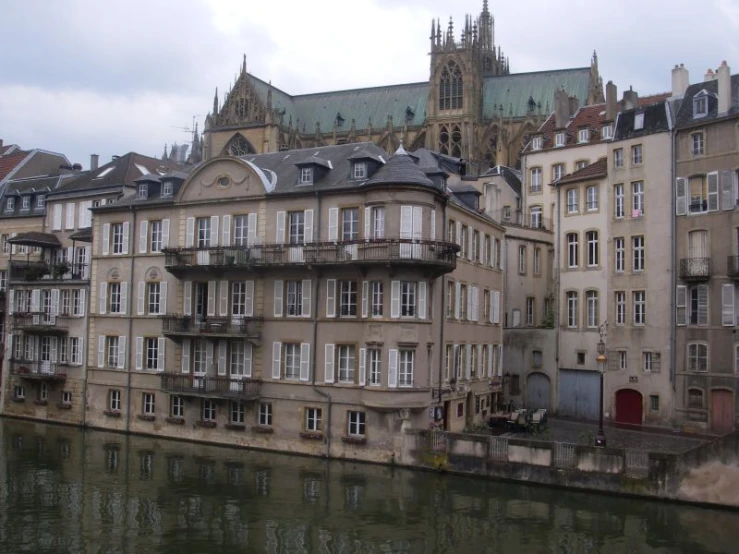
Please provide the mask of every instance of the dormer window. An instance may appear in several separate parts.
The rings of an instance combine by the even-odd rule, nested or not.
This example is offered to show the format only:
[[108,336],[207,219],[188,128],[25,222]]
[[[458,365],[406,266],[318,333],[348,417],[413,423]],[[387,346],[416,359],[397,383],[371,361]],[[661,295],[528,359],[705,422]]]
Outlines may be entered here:
[[22,199],[22,204],[21,209],[24,210],[30,210],[31,202],[31,197],[29,196],[23,196]]
[[610,125],[606,125],[602,127],[601,135],[602,139],[611,139],[613,135],[612,134],[612,128]]
[[701,94],[693,98],[693,117],[697,118],[706,116],[708,112],[708,99],[705,94]]
[[538,136],[533,138],[532,143],[532,150],[541,150],[543,141],[541,136]]
[[138,198],[141,199],[147,199],[148,197],[148,184],[144,183],[140,183],[138,187]]
[[635,114],[634,125],[634,130],[642,130],[644,126],[644,112]]
[[563,132],[559,132],[555,134],[555,147],[561,147],[565,146],[565,133]]
[[313,184],[313,167],[303,167],[300,171],[300,184]]
[[355,162],[353,166],[353,178],[356,180],[367,179],[367,162]]
[[40,209],[45,207],[45,195],[39,195],[38,194],[37,199],[36,207]]
[[164,181],[162,184],[162,197],[171,197],[173,192],[173,185],[172,181]]
[[15,208],[15,198],[10,197],[6,201],[6,211],[13,211]]
[[587,143],[589,140],[589,129],[580,129],[578,132],[578,143]]

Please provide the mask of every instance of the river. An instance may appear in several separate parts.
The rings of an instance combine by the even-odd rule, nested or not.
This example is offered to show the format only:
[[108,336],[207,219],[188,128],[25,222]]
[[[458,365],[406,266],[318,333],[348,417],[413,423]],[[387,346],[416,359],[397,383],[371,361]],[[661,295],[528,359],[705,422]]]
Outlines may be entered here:
[[568,491],[370,465],[209,446],[17,421],[0,418],[0,553],[196,554],[215,553],[492,553],[578,553],[731,553],[739,551],[739,513],[688,506]]

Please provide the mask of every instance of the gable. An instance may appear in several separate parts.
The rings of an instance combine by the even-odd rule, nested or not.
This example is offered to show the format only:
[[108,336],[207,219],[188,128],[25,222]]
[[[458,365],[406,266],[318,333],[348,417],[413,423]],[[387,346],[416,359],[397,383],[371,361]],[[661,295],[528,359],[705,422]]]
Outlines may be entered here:
[[210,160],[195,170],[183,184],[175,198],[176,202],[201,202],[210,200],[237,199],[263,196],[274,186],[268,175],[251,163],[242,159],[231,157],[218,157]]

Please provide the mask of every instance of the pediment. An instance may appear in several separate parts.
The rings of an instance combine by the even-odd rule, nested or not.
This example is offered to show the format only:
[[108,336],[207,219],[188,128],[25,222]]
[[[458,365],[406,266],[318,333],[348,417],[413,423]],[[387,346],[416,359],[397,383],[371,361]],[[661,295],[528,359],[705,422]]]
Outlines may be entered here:
[[179,191],[177,202],[200,202],[209,200],[232,199],[238,199],[250,197],[260,197],[265,195],[270,184],[266,175],[254,165],[239,158],[225,156],[211,159],[200,167],[190,175]]

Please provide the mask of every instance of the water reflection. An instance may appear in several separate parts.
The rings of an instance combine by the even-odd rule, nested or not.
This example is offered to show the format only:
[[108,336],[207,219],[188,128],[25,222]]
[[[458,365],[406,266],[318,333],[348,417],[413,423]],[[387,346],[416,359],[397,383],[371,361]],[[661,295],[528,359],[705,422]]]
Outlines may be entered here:
[[739,536],[735,513],[523,486],[375,466],[334,462],[95,432],[0,419],[0,552],[178,553],[240,552],[289,553],[508,553],[714,553],[735,551]]

